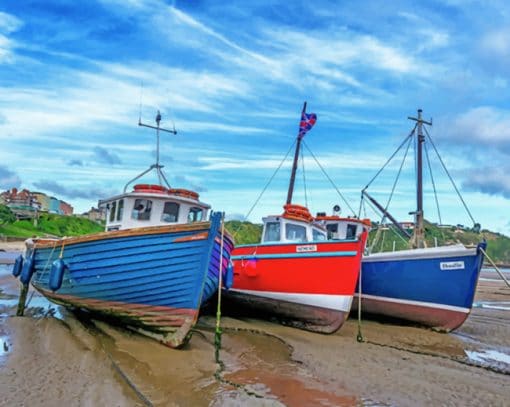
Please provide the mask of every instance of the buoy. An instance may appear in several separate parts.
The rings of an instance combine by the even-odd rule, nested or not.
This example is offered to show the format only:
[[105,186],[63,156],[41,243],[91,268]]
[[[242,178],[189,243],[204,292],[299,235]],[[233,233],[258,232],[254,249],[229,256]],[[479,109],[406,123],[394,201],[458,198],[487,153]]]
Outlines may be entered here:
[[232,287],[233,283],[234,274],[233,271],[233,265],[232,261],[229,261],[229,263],[224,273],[223,280],[223,286],[225,289],[229,289]]
[[14,264],[13,267],[12,273],[14,277],[18,277],[21,273],[23,266],[23,259],[22,255],[19,255],[16,259]]
[[55,260],[52,264],[50,272],[49,281],[49,285],[50,289],[54,292],[61,288],[62,283],[64,274],[66,269],[68,269],[67,265],[62,258],[60,258]]
[[24,285],[28,285],[32,277],[34,270],[34,262],[34,256],[33,254],[25,260],[22,268],[20,276],[20,280]]

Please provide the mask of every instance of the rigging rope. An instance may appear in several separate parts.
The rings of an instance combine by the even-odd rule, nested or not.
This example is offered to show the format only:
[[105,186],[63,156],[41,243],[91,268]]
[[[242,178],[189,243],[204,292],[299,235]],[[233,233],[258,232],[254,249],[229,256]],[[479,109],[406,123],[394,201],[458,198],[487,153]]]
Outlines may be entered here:
[[389,163],[393,158],[406,142],[407,141],[412,137],[416,129],[417,125],[416,123],[414,127],[408,136],[404,140],[397,149],[387,161],[383,166],[376,174],[367,184],[363,190],[367,189],[370,185],[378,176],[384,169]]
[[335,189],[336,190],[338,194],[353,214],[356,217],[356,213],[342,194],[339,190],[338,188],[326,172],[322,166],[313,153],[307,145],[305,141],[303,140],[302,142],[303,144],[314,159],[323,173]]
[[[277,173],[280,169],[287,158],[290,152],[293,148],[296,142],[296,139],[293,144],[290,147],[285,156],[266,184],[254,203],[248,212],[245,217],[245,219],[247,219],[260,200],[262,196],[274,178]],[[239,229],[233,233],[232,237],[235,238]]]
[[306,185],[305,166],[304,159],[303,150],[301,150],[301,160],[302,164],[303,182],[304,186],[305,202],[305,206],[308,207],[307,190]]
[[425,148],[426,157],[430,174],[432,186],[433,186],[434,195],[437,209],[438,212],[439,224],[442,224],[442,222],[439,204],[438,199],[437,192],[431,166],[428,150],[428,148],[426,144],[424,144]]
[[473,223],[473,224],[477,224],[473,217],[463,198],[447,168],[446,167],[433,141],[425,126],[425,132],[435,151],[443,168],[448,176],[455,190],[461,201],[469,216]]

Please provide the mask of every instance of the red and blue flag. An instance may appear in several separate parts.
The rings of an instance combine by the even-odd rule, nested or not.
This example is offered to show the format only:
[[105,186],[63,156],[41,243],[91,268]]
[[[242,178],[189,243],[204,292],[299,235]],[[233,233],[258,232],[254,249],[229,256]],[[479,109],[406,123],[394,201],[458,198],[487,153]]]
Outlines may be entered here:
[[313,127],[316,122],[317,118],[316,114],[312,113],[309,114],[303,111],[302,114],[299,128],[299,132],[298,137],[301,139],[305,136],[306,132],[307,132]]

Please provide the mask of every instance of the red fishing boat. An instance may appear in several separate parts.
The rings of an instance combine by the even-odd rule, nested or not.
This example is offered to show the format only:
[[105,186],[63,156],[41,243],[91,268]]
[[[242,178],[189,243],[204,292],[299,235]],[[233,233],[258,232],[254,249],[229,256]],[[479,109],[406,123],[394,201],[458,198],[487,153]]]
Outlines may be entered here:
[[236,246],[232,253],[234,269],[234,286],[225,294],[228,302],[246,306],[250,308],[276,317],[287,325],[316,332],[333,333],[341,327],[349,313],[361,264],[361,260],[367,236],[367,228],[361,228],[359,232],[348,238],[328,240],[328,232],[323,222],[316,220],[305,206],[292,204],[292,197],[301,141],[306,132],[312,127],[316,119],[315,114],[307,114],[305,102],[298,135],[286,205],[282,214],[265,217],[261,243]]

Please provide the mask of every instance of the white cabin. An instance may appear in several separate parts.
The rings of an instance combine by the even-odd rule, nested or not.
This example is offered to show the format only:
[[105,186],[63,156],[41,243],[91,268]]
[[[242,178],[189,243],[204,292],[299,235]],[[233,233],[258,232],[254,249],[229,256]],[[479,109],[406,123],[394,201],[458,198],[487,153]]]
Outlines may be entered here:
[[279,242],[282,243],[323,241],[327,239],[326,229],[323,225],[316,223],[306,208],[298,205],[284,205],[285,212],[281,215],[274,215],[263,218],[264,223],[261,243]]
[[199,195],[195,192],[183,189],[171,189],[159,185],[139,184],[134,186],[133,192],[128,192],[100,201],[98,206],[106,208],[106,222],[105,231],[111,231],[144,227],[178,224],[185,224],[207,220],[210,205],[199,201]]
[[341,240],[348,239],[346,240],[356,239],[361,235],[364,230],[370,230],[371,224],[370,219],[361,219],[354,217],[342,217],[335,215],[328,216],[324,213],[318,213],[315,220],[325,227],[327,231],[327,240]]

